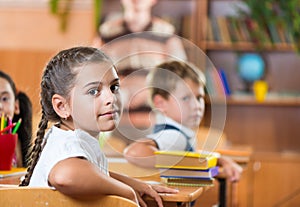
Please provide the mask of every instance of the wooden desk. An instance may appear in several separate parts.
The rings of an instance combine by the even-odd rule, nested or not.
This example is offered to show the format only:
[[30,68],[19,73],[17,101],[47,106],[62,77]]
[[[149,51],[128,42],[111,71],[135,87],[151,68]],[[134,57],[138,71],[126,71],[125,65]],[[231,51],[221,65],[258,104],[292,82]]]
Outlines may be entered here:
[[[121,158],[109,158],[109,170],[127,175],[144,181],[150,183],[156,183],[164,186],[160,181],[159,171],[156,169],[150,169],[142,168],[132,164],[128,163],[125,159]],[[179,190],[179,193],[175,194],[160,194],[164,203],[164,207],[178,206],[179,204],[183,206],[191,206],[192,202],[198,199],[202,194],[204,192],[211,187],[195,187],[173,186],[169,186]],[[156,204],[151,198],[146,198],[148,206],[156,206]]]
[[[132,177],[139,179],[152,184],[156,184],[164,185],[160,181],[159,172],[155,169],[147,169],[138,167],[126,162],[119,158],[115,160],[120,162],[109,162],[110,170],[113,171],[125,174]],[[177,186],[173,188],[179,189],[179,193],[175,194],[160,194],[164,203],[164,207],[174,207],[179,205],[189,207],[193,201],[199,198],[202,193],[210,187],[189,187]],[[20,181],[20,176],[12,176],[10,177],[0,178],[0,184],[18,185]],[[153,201],[150,197],[146,197],[146,201],[149,206],[156,206],[156,202]]]

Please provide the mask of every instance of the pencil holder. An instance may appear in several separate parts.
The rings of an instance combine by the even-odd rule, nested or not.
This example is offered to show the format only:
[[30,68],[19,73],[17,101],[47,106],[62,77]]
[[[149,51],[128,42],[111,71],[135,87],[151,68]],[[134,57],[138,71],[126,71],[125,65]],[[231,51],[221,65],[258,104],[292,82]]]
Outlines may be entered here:
[[0,170],[11,170],[13,158],[15,151],[16,146],[18,138],[18,135],[16,134],[1,134],[0,137]]

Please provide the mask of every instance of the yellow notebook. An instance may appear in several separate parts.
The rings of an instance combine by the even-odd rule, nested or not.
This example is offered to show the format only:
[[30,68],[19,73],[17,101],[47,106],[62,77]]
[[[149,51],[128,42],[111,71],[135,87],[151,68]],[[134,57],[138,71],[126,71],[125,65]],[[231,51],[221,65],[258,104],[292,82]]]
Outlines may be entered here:
[[0,178],[3,178],[11,176],[18,176],[25,175],[27,170],[26,168],[12,168],[11,170],[7,171],[0,171]]
[[207,153],[209,152],[203,153],[198,152],[178,151],[156,151],[155,154],[156,162],[155,167],[158,168],[165,168],[186,169],[195,169],[202,170],[217,166],[217,161],[218,157],[213,153]]

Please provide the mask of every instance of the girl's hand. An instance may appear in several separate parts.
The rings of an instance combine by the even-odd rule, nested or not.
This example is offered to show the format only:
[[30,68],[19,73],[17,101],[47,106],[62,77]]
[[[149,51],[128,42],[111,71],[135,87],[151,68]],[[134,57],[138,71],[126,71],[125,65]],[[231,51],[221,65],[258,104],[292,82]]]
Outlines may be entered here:
[[130,186],[135,192],[137,196],[139,203],[141,207],[145,207],[147,206],[145,202],[142,197],[145,195],[149,196],[154,199],[157,203],[159,207],[163,207],[162,199],[161,198],[158,193],[178,193],[178,189],[173,189],[165,186],[159,185],[150,185],[145,182],[126,176],[115,172],[110,172],[110,176]]
[[158,193],[176,193],[180,192],[176,189],[173,189],[165,186],[159,185],[150,185],[143,182],[138,181],[137,185],[133,186],[131,186],[136,192],[140,206],[142,207],[146,207],[147,206],[145,202],[142,197],[145,195],[147,195],[153,198],[157,203],[159,207],[163,207],[163,203],[161,198]]

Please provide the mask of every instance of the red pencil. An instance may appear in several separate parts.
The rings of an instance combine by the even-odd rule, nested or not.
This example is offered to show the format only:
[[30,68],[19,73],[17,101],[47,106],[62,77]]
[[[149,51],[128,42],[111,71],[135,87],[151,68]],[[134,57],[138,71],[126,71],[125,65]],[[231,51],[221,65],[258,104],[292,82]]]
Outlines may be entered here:
[[0,135],[1,134],[6,131],[10,129],[16,125],[16,123],[14,123],[6,127],[2,130],[0,131]]

